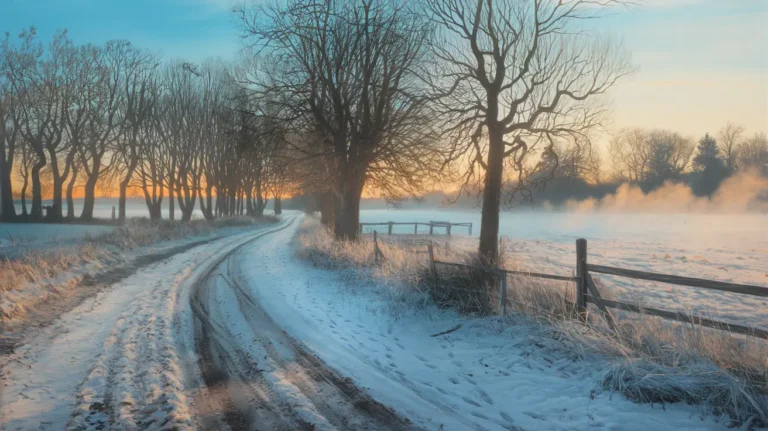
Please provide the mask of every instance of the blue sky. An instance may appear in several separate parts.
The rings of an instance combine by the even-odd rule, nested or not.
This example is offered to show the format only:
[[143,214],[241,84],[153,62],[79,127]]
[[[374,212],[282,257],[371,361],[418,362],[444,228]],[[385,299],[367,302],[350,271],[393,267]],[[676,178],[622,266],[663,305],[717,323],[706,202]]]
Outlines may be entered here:
[[0,0],[0,31],[14,34],[31,25],[37,27],[42,38],[46,39],[58,29],[66,28],[74,42],[102,42],[112,39],[127,39],[137,45],[161,52],[168,58],[182,57],[192,60],[199,60],[209,56],[234,57],[239,45],[236,28],[231,19],[228,0],[4,0]]
[[[634,0],[645,4],[619,9],[603,20],[596,22],[601,31],[624,42],[640,70],[636,75],[624,82],[611,94],[615,115],[613,128],[638,126],[668,128],[694,136],[717,132],[726,122],[732,121],[745,125],[749,133],[768,131],[768,0]],[[168,58],[182,57],[195,61],[210,56],[219,56],[226,59],[234,58],[240,45],[237,29],[229,13],[230,0],[0,0],[0,31],[14,34],[33,24],[46,40],[58,28],[68,28],[72,39],[78,42],[103,42],[110,39],[128,39],[140,46],[161,52]]]

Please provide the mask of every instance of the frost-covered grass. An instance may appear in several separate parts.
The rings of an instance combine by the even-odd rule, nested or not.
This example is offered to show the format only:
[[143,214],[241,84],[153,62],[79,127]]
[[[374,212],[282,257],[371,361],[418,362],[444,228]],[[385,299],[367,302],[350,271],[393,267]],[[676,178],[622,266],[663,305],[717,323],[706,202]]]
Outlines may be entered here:
[[131,219],[119,227],[94,236],[86,234],[75,241],[64,244],[53,243],[47,247],[36,247],[28,249],[21,249],[11,258],[0,259],[0,315],[5,319],[12,319],[24,315],[28,309],[48,299],[54,295],[61,294],[74,287],[84,275],[86,267],[92,266],[96,269],[125,263],[125,257],[120,253],[166,241],[173,241],[195,236],[210,234],[219,228],[243,226],[276,221],[276,217],[265,217],[258,219],[250,217],[233,217],[208,222],[204,220],[194,220],[187,223],[167,221],[152,221],[148,219]]
[[[601,354],[613,359],[613,365],[604,372],[596,385],[597,390],[617,391],[635,401],[643,403],[660,403],[683,402],[701,405],[717,415],[727,415],[738,425],[768,426],[768,345],[765,341],[692,325],[676,324],[652,316],[615,313],[619,334],[612,331],[593,309],[587,326],[577,322],[573,307],[574,284],[521,277],[508,277],[508,308],[514,315],[532,319],[550,328],[549,333],[577,349]],[[298,237],[300,256],[318,266],[337,270],[348,286],[367,286],[392,299],[393,311],[400,312],[405,307],[419,306],[429,302],[467,312],[489,313],[499,308],[497,291],[484,288],[485,280],[462,269],[438,266],[438,281],[432,279],[426,253],[426,241],[440,237],[396,236],[380,236],[379,246],[385,258],[380,265],[374,265],[372,238],[368,234],[356,242],[339,242],[315,220],[309,219],[303,224]],[[471,263],[475,260],[476,240],[456,237],[449,242],[443,236],[435,245],[436,258],[443,261]],[[544,272],[552,272],[521,263],[507,247],[502,247],[504,268]],[[596,280],[604,297],[614,297],[613,292]]]

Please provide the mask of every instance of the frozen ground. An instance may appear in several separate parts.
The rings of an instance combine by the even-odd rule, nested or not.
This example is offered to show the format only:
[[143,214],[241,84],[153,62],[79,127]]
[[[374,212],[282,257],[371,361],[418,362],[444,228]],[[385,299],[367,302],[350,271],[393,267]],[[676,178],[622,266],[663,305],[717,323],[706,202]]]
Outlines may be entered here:
[[[499,233],[504,237],[505,248],[523,269],[569,275],[575,270],[575,239],[587,238],[590,263],[647,271],[764,286],[768,287],[768,214],[648,214],[540,212],[522,211],[502,214]],[[616,296],[662,308],[709,314],[726,321],[748,324],[768,329],[768,300],[755,297],[601,275],[603,284]],[[456,211],[413,211],[377,210],[361,212],[361,222],[442,220],[456,222],[473,222],[473,236],[479,236],[481,214]],[[465,229],[457,227],[452,230],[456,241],[467,241]],[[394,232],[413,233],[413,227],[399,226]],[[387,232],[384,225],[378,232]]]
[[[195,247],[156,262],[101,291],[36,334],[28,336],[12,355],[0,356],[0,430],[119,429],[203,429],[404,430],[558,430],[585,429],[726,430],[725,426],[687,405],[650,406],[633,404],[616,394],[595,392],[597,378],[604,360],[564,349],[536,327],[519,322],[504,325],[491,319],[467,319],[428,307],[392,316],[391,304],[363,286],[341,285],[337,273],[311,268],[296,260],[291,242],[298,224],[287,217],[280,223]],[[462,325],[449,335],[432,335]]]

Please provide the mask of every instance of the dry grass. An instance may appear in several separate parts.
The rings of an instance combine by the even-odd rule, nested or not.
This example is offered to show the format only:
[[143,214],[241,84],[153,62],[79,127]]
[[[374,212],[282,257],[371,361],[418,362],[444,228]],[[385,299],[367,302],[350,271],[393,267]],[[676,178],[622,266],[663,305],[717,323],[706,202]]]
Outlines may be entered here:
[[107,233],[91,239],[97,243],[116,246],[123,250],[128,250],[138,247],[150,245],[162,241],[178,240],[187,237],[208,234],[218,228],[244,226],[277,221],[276,217],[270,216],[256,218],[243,216],[217,219],[211,222],[201,219],[195,219],[185,223],[167,220],[154,221],[144,218],[129,219],[126,223]]
[[[653,316],[614,312],[619,334],[610,329],[596,310],[591,310],[587,325],[576,323],[574,305],[575,290],[573,283],[537,279],[521,276],[510,276],[507,280],[508,310],[519,316],[526,316],[550,328],[553,335],[571,348],[608,357],[613,364],[600,376],[597,386],[601,390],[616,391],[635,401],[643,403],[660,403],[683,402],[700,405],[717,415],[723,415],[740,427],[768,426],[768,345],[765,341],[693,325],[673,323]],[[489,277],[470,270],[439,265],[437,280],[430,271],[424,238],[399,236],[381,236],[379,245],[385,259],[375,266],[372,241],[369,235],[356,242],[343,243],[334,240],[332,233],[320,227],[316,220],[306,220],[298,236],[300,256],[316,265],[340,271],[348,285],[367,286],[391,297],[395,303],[411,306],[430,303],[472,314],[491,314],[499,310],[499,297],[497,288],[488,288]],[[445,261],[472,264],[476,260],[474,250],[477,243],[465,238],[456,238],[450,243],[435,245],[436,259]],[[537,270],[533,268],[523,268],[502,253],[503,268],[515,270]],[[611,291],[597,282],[603,296],[611,299]]]

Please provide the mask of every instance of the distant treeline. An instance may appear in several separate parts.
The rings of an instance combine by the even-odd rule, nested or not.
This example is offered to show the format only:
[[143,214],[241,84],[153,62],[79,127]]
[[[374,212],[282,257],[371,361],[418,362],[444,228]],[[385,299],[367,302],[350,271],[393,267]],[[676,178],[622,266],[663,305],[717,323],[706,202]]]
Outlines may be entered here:
[[[529,177],[528,196],[517,194],[508,202],[509,206],[558,207],[569,201],[598,200],[615,193],[621,185],[628,184],[639,187],[645,194],[654,191],[666,184],[685,184],[696,196],[708,197],[714,194],[725,179],[737,174],[749,171],[768,178],[768,140],[763,132],[748,137],[741,126],[728,124],[719,131],[717,138],[707,133],[698,140],[665,130],[624,129],[610,140],[607,159],[599,157],[594,148],[586,144],[573,144],[569,146],[554,146],[552,152],[545,152]],[[428,193],[419,198],[399,201],[388,201],[381,199],[363,199],[361,209],[445,207],[479,208],[478,190],[468,189],[460,197],[454,193],[439,191]],[[305,197],[296,197],[289,204],[292,208],[301,209],[308,203]],[[757,197],[762,201],[768,201],[768,189]],[[509,183],[505,189],[518,189],[517,184]]]

